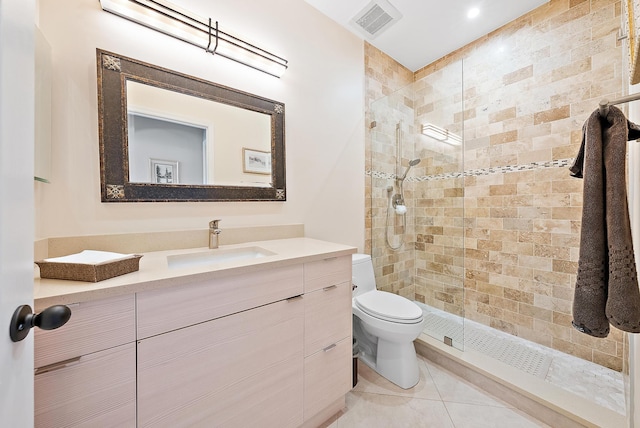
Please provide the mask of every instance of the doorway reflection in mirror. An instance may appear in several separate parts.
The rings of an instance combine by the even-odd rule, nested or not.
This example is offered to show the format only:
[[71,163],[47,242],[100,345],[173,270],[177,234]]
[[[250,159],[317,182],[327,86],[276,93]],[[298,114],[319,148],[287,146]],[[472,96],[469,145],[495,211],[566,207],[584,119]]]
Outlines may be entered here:
[[[206,170],[208,129],[198,124],[183,122],[173,119],[130,111],[128,115],[128,144],[129,166],[129,181],[133,183],[182,184],[207,184]],[[171,167],[169,172],[173,179],[169,180],[164,177],[158,178],[156,165],[164,171],[165,167]],[[176,167],[179,161],[181,170]]]

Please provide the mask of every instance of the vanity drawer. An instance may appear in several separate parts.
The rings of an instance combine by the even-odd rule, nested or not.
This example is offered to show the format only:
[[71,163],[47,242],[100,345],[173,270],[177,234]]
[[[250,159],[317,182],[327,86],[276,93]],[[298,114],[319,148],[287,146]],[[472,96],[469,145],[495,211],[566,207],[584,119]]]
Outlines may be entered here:
[[351,390],[352,384],[352,347],[351,336],[310,356],[305,358],[304,365],[304,413],[305,421]]
[[312,354],[352,334],[352,326],[351,281],[337,285],[333,285],[313,292],[307,293],[303,296],[305,304],[305,356]]
[[235,275],[204,282],[197,282],[187,285],[137,293],[137,329],[138,339],[145,338],[225,316],[303,294],[303,267],[300,265],[290,266]]
[[305,293],[334,285],[340,284],[346,281],[351,281],[352,272],[352,259],[350,255],[348,256],[333,257],[314,262],[304,263],[304,273]]
[[135,298],[133,294],[68,305],[72,312],[70,320],[60,328],[53,330],[34,329],[34,367],[36,368],[66,360],[135,341]]
[[136,351],[135,342],[80,357],[57,366],[53,365],[43,368],[47,371],[36,373],[34,379],[34,417],[35,427],[135,427],[136,419]]

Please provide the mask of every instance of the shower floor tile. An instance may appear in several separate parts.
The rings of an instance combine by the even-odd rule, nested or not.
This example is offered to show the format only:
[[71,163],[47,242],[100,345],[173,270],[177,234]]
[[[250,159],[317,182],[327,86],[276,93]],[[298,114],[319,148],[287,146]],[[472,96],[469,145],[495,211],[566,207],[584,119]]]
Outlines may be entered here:
[[543,379],[556,386],[594,402],[600,406],[610,409],[622,415],[626,414],[624,391],[624,381],[621,373],[596,364],[491,328],[470,320],[464,320],[460,317],[416,302],[422,309],[429,321],[424,332],[440,341],[446,336],[452,338],[454,346],[459,349],[466,347],[473,349],[518,369]]

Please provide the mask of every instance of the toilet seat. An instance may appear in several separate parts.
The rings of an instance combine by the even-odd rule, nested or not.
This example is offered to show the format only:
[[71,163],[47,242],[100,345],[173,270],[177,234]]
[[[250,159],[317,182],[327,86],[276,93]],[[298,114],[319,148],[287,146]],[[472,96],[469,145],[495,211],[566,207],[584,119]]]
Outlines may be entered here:
[[401,296],[392,293],[374,290],[360,295],[354,298],[355,305],[364,312],[373,317],[392,322],[406,324],[414,324],[422,322],[423,318],[423,313],[419,306],[407,299]]

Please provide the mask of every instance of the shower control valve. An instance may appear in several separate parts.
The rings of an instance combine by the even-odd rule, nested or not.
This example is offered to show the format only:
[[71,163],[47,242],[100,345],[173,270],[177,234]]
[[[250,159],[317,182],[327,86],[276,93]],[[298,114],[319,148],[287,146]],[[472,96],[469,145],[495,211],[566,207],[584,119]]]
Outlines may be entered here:
[[394,194],[392,198],[392,204],[393,208],[395,208],[399,205],[405,205],[404,202],[404,200],[401,194]]

